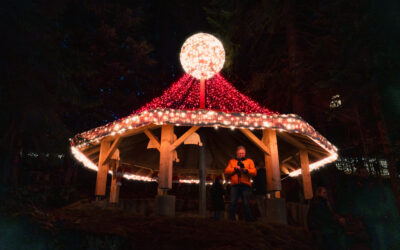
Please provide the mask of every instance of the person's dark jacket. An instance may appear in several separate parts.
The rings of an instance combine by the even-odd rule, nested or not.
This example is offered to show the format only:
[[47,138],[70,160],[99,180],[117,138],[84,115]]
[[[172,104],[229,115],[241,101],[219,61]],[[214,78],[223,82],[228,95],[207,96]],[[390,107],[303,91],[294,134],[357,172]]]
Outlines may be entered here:
[[260,195],[264,195],[267,193],[266,186],[266,173],[265,168],[261,168],[257,170],[257,174],[253,179],[253,183],[252,188],[253,194]]
[[225,193],[225,191],[222,184],[221,184],[219,180],[216,180],[211,187],[211,194],[213,210],[216,211],[220,211],[225,209],[225,205],[223,196]]
[[328,228],[337,227],[338,223],[335,218],[334,214],[330,208],[326,199],[319,197],[315,197],[310,203],[309,211],[307,216],[308,226],[310,230],[319,230],[323,228]]

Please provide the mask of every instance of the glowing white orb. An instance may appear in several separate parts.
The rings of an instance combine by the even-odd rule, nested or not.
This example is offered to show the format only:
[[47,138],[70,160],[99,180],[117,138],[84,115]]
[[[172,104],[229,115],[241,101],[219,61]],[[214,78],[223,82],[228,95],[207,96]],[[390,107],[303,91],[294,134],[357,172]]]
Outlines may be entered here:
[[215,37],[209,34],[203,33],[198,33],[193,35],[186,40],[181,49],[180,56],[180,60],[184,70],[187,73],[198,79],[209,79],[221,70],[223,66],[225,59],[225,52],[222,43]]

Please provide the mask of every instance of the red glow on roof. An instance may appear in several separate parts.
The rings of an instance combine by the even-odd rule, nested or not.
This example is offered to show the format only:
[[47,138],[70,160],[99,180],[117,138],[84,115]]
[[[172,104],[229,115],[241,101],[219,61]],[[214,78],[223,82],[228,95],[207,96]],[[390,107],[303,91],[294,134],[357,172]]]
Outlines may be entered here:
[[[206,102],[205,109],[233,113],[237,113],[241,112],[248,113],[261,113],[269,115],[275,113],[257,103],[249,97],[241,93],[219,74],[216,74],[213,78],[206,80]],[[135,113],[139,113],[147,110],[165,108],[187,110],[197,110],[200,106],[200,81],[186,74],[174,83],[161,95],[134,112]]]

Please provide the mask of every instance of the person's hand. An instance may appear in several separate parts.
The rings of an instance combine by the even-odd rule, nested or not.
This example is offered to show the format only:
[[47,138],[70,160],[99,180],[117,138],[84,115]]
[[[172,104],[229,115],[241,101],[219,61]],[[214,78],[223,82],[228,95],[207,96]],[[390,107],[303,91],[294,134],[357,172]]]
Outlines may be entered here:
[[248,173],[248,169],[244,168],[245,169],[241,169],[243,173],[247,174]]

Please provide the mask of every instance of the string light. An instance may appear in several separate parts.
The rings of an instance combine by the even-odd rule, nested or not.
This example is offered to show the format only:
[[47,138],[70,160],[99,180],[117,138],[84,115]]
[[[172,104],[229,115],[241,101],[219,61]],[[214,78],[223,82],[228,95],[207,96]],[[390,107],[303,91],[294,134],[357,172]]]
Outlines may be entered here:
[[[71,152],[73,156],[87,168],[93,170],[97,172],[98,170],[98,166],[95,164],[82,153],[77,148],[72,146],[71,148]],[[129,173],[124,173],[123,176],[125,179],[132,180],[144,181],[149,182],[153,182],[158,180],[155,179],[150,177],[142,176],[137,175]],[[110,169],[109,173],[112,174],[112,172]]]
[[[260,129],[270,128],[283,132],[296,133],[306,136],[328,152],[329,156],[310,165],[310,171],[318,168],[337,159],[337,148],[321,135],[310,125],[295,114],[283,115],[271,111],[240,92],[218,73],[222,69],[225,58],[225,52],[220,41],[209,34],[199,33],[189,38],[182,47],[180,57],[181,63],[184,69],[188,74],[184,75],[161,95],[134,112],[129,116],[94,129],[76,135],[71,141],[71,149],[73,156],[85,166],[97,172],[97,166],[80,151],[88,147],[99,144],[103,138],[118,134],[123,135],[126,131],[152,124],[161,125],[165,123],[186,126],[219,127],[235,129],[235,128]],[[200,110],[200,79],[205,79],[205,103]],[[133,174],[125,173],[123,178],[146,181],[154,181],[154,178],[139,176]],[[301,174],[301,168],[290,173],[290,177]],[[198,180],[189,179],[181,182],[197,183]]]
[[[99,144],[102,138],[115,134],[114,127],[119,127],[121,131],[126,127],[137,128],[154,123],[162,124],[164,123],[175,124],[179,124],[183,126],[192,126],[195,124],[198,126],[221,127],[234,129],[235,128],[263,129],[267,128],[276,129],[283,132],[298,133],[308,137],[318,145],[329,153],[329,156],[319,161],[310,164],[310,171],[314,170],[337,159],[337,148],[316,131],[313,127],[296,115],[276,115],[278,114],[269,115],[249,114],[245,116],[239,113],[211,112],[204,110],[188,110],[162,109],[146,110],[139,114],[134,114],[126,118],[80,134],[74,137],[71,141],[72,148],[71,149],[76,159],[81,162],[90,169],[97,170],[97,166],[91,162],[87,162],[86,157],[81,153],[79,149],[84,149],[89,146]],[[289,174],[293,177],[301,174],[301,168]],[[173,117],[166,115],[166,112],[174,114]],[[243,125],[237,126],[236,122]],[[131,116],[135,117],[133,120]]]
[[[206,104],[205,109],[212,111],[221,111],[229,113],[243,113],[241,114],[258,113],[268,115],[277,113],[261,106],[249,97],[241,93],[219,74],[206,81]],[[186,74],[176,82],[159,97],[154,99],[136,111],[135,113],[140,113],[146,110],[157,109],[171,109],[190,110],[196,110],[200,108],[199,98],[200,86],[200,81]]]
[[181,49],[180,56],[180,60],[183,68],[185,72],[198,79],[208,79],[212,77],[222,69],[225,59],[225,52],[222,43],[218,39],[213,36],[209,34],[203,33],[198,33],[188,38],[184,43]]

